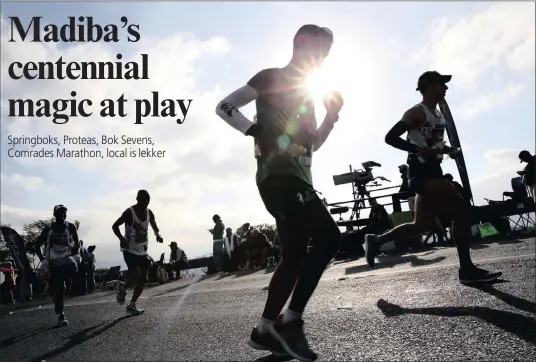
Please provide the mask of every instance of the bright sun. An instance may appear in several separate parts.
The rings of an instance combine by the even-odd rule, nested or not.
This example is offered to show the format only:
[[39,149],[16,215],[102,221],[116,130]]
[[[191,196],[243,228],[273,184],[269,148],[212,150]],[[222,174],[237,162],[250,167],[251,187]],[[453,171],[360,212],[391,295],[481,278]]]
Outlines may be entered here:
[[331,91],[330,86],[331,86],[330,82],[330,78],[325,70],[321,68],[308,76],[307,81],[307,86],[309,91],[312,95],[314,99],[321,99],[325,96],[327,92]]

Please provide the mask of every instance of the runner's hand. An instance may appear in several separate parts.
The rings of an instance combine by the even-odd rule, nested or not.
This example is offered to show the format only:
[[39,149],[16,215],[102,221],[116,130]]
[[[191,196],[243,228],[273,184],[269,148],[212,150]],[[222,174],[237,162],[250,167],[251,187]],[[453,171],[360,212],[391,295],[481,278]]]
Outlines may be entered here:
[[440,149],[435,149],[427,147],[422,147],[424,148],[419,148],[416,154],[418,156],[425,159],[426,160],[430,160],[435,158],[441,151]]
[[163,243],[163,238],[158,234],[157,233],[156,238],[157,242],[159,243]]
[[323,102],[325,107],[328,114],[331,114],[338,115],[344,103],[341,93],[337,91],[335,91],[327,94],[324,98]]
[[460,156],[462,153],[461,149],[455,149],[455,150],[448,153],[448,156],[452,159],[454,159]]

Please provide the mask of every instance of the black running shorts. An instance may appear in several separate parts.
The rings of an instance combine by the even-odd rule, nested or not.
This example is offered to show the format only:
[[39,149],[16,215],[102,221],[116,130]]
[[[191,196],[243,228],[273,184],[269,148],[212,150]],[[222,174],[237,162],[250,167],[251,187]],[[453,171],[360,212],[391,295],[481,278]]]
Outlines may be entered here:
[[150,266],[150,262],[147,256],[143,256],[134,254],[127,251],[123,251],[124,260],[126,264],[128,269],[128,273],[129,277],[137,275],[139,269],[146,269]]
[[409,184],[410,190],[418,194],[423,194],[423,187],[426,181],[430,179],[444,179],[443,172],[441,166],[441,162],[437,161],[427,162],[423,163],[418,160],[417,156],[411,154],[408,158],[408,172]]

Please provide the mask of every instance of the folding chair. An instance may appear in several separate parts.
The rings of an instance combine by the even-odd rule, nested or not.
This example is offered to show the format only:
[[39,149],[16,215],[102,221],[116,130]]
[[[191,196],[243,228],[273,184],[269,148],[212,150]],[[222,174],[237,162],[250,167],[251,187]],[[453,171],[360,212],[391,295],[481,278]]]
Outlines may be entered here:
[[[536,227],[536,223],[529,213],[534,212],[534,200],[529,195],[526,187],[523,183],[522,177],[516,177],[511,179],[511,186],[513,191],[507,191],[503,192],[503,201],[506,202],[515,203],[515,211],[511,215],[507,217],[512,224],[514,224],[513,230],[518,228],[523,232],[527,232],[530,226]],[[517,221],[511,216],[518,216]]]

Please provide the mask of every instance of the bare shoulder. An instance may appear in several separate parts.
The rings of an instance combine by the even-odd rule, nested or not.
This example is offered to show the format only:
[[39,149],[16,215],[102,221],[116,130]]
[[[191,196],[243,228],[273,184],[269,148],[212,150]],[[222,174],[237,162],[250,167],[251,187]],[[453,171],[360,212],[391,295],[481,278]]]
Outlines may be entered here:
[[403,122],[409,129],[413,129],[418,127],[425,121],[426,117],[426,115],[424,111],[421,107],[412,107],[406,111],[402,117],[401,122]]

